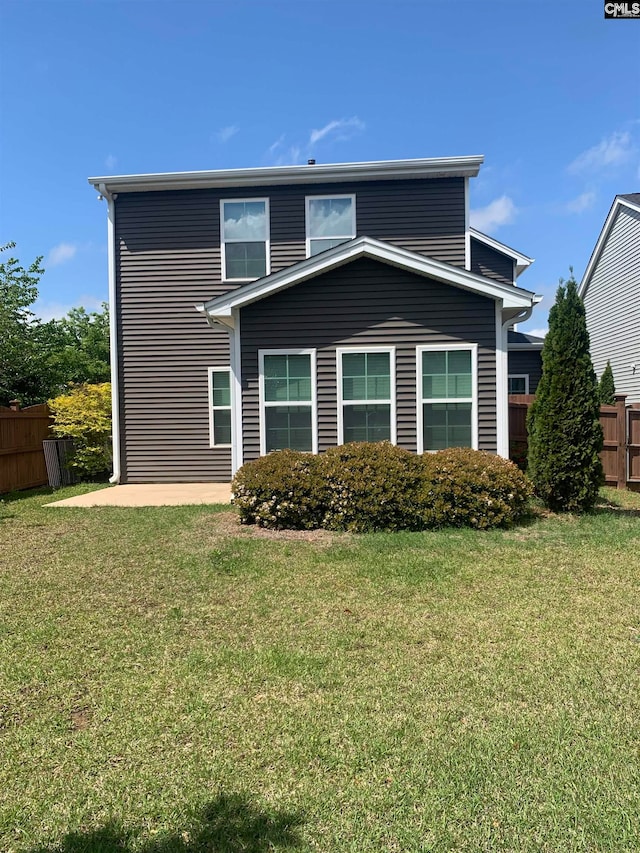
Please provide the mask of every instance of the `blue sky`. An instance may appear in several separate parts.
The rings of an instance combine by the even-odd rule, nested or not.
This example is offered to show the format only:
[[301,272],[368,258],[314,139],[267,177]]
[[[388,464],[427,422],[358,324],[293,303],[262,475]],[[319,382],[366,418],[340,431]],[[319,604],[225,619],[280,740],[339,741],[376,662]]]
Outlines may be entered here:
[[0,245],[14,239],[22,263],[46,256],[37,311],[46,319],[81,304],[92,310],[107,296],[106,209],[85,180],[92,175],[245,167],[303,162],[311,155],[322,163],[420,157],[485,154],[485,165],[471,185],[471,205],[476,226],[537,260],[519,281],[546,298],[524,329],[544,329],[559,277],[568,275],[569,265],[581,276],[615,194],[640,191],[640,21],[603,19],[603,3],[592,0],[439,0],[340,0],[168,2],[128,0],[2,0],[0,71]]

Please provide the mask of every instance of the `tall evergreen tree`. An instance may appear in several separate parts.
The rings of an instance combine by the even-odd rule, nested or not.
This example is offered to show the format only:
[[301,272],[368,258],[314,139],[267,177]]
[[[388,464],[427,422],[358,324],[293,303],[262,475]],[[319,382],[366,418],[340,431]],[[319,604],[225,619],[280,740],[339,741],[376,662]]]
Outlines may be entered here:
[[599,382],[599,395],[601,405],[615,405],[615,386],[613,373],[609,359],[605,368]]
[[602,466],[599,454],[603,444],[603,435],[599,420],[600,403],[597,380],[590,356],[584,305],[578,294],[573,272],[565,285],[561,282],[549,318],[549,330],[542,350],[543,372],[528,419],[529,445],[528,472],[537,494],[550,509],[557,511],[584,511],[593,507],[603,478]]

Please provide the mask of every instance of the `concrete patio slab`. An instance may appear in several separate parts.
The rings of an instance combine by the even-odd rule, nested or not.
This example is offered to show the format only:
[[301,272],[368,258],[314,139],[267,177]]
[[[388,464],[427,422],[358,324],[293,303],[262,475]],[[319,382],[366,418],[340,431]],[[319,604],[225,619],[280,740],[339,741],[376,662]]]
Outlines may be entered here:
[[119,485],[46,504],[50,507],[83,507],[106,506],[129,507],[192,505],[229,503],[231,496],[230,483],[175,483],[173,484],[139,484]]

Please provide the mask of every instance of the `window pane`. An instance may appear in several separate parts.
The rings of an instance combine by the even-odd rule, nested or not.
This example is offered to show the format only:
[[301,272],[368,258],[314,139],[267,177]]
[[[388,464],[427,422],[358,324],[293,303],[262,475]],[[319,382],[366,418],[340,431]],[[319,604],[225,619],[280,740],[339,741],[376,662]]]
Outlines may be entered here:
[[526,394],[526,379],[523,375],[522,377],[509,377],[508,382],[508,394]]
[[310,238],[334,237],[353,237],[353,222],[352,211],[353,203],[351,198],[335,198],[331,199],[309,199],[309,234]]
[[310,256],[314,256],[329,249],[348,241],[351,238],[339,238],[333,239],[310,240]]
[[241,278],[259,278],[266,274],[266,243],[238,243],[226,243],[225,248],[226,270],[226,278],[232,279]]
[[231,444],[231,413],[230,409],[214,410],[214,445]]
[[312,397],[311,378],[311,362],[310,355],[264,355],[264,379],[265,401],[270,402],[303,401],[311,401]]
[[343,382],[343,400],[381,400],[389,399],[391,392],[390,369],[390,353],[343,353],[342,358]]
[[224,240],[255,241],[264,241],[267,237],[266,206],[265,201],[241,202],[224,202]]
[[427,399],[471,397],[472,393],[471,350],[452,350],[451,351],[423,352],[422,364],[423,368],[422,387],[423,397]]
[[391,436],[390,423],[390,404],[365,404],[363,405],[344,405],[343,410],[343,434],[344,442],[358,441],[357,442],[369,441],[373,442],[377,441],[390,440]]
[[472,443],[471,415],[472,409],[472,403],[424,403],[423,408],[423,437],[425,450],[439,450],[451,447],[471,447]]
[[310,406],[277,406],[265,408],[266,452],[289,448],[296,450],[311,452],[313,448],[312,427],[312,414]]
[[212,400],[213,406],[231,406],[230,391],[230,373],[226,371],[216,371],[212,372],[212,387],[213,385]]

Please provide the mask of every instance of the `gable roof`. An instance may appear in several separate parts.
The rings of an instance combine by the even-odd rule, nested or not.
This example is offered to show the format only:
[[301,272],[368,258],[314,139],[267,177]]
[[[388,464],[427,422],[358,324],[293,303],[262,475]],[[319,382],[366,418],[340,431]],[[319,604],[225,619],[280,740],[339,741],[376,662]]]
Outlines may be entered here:
[[640,193],[630,193],[632,194],[618,195],[615,198],[591,256],[581,282],[578,289],[579,294],[583,299],[588,288],[593,272],[598,261],[617,216],[620,210],[626,208],[640,213]]
[[241,286],[237,289],[195,306],[197,310],[206,315],[210,319],[232,327],[233,311],[274,294],[306,280],[344,265],[359,258],[367,257],[428,277],[459,288],[502,301],[505,308],[527,309],[542,299],[531,292],[485,278],[465,270],[369,237],[359,237],[297,263],[278,272]]
[[93,177],[87,179],[98,192],[131,192],[222,187],[247,187],[294,184],[328,183],[346,181],[381,180],[408,178],[476,177],[485,158],[481,155],[455,157],[342,163],[334,164],[315,164],[219,170]]
[[533,263],[535,259],[531,258],[491,237],[471,227],[469,231],[472,237],[488,246],[513,259],[516,265],[516,278],[529,266]]

